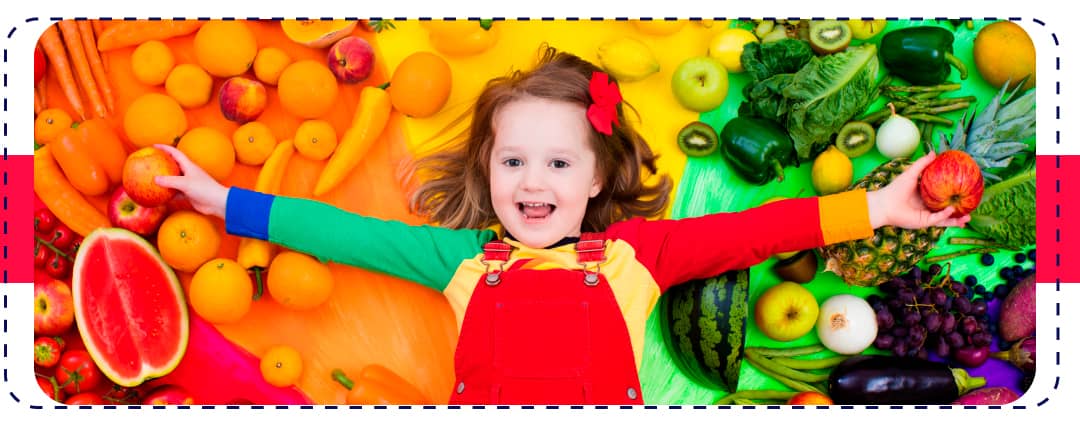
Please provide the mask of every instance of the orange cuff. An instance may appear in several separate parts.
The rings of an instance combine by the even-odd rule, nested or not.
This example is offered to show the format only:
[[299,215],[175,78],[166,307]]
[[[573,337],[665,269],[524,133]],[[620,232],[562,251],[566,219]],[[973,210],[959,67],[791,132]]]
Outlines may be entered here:
[[873,237],[873,230],[869,220],[868,202],[865,189],[857,189],[836,194],[819,197],[819,213],[822,236],[825,245],[852,240]]

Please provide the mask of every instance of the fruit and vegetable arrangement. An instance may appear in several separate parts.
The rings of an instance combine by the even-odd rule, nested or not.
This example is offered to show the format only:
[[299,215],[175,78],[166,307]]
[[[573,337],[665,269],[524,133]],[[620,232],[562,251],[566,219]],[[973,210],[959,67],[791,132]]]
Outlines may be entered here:
[[[597,63],[618,80],[625,97],[642,113],[644,132],[680,185],[673,197],[672,218],[742,210],[780,199],[883,187],[918,157],[933,149],[939,157],[921,176],[920,195],[933,210],[951,205],[973,217],[968,229],[877,229],[873,237],[812,250],[784,252],[759,265],[676,286],[666,293],[648,322],[641,373],[643,396],[649,404],[738,404],[1005,403],[1023,394],[1034,373],[1034,48],[1014,41],[1024,31],[1013,22],[822,21],[777,20],[603,22],[594,34],[571,34],[577,22],[290,20],[276,21],[60,21],[42,35],[35,57],[35,364],[39,385],[51,398],[71,404],[441,404],[452,389],[455,322],[441,295],[402,280],[330,263],[262,241],[225,234],[222,220],[204,214],[153,177],[180,174],[178,164],[153,145],[174,145],[220,182],[268,193],[318,199],[355,212],[420,224],[426,222],[406,211],[408,187],[397,172],[400,163],[429,149],[428,139],[447,127],[486,81],[513,66],[528,67],[540,42],[564,41],[565,48]],[[885,396],[868,387],[888,386]]]

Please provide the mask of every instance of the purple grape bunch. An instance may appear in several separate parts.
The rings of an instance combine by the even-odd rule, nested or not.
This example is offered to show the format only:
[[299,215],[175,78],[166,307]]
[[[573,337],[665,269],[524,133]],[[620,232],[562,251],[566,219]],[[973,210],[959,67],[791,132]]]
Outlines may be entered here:
[[986,360],[993,340],[987,300],[977,296],[971,287],[953,279],[937,264],[932,264],[926,270],[916,267],[904,274],[879,285],[882,295],[870,295],[867,299],[877,316],[878,332],[874,345],[878,349],[891,352],[896,355],[927,359],[931,352],[939,357],[953,360],[966,367],[976,367]]

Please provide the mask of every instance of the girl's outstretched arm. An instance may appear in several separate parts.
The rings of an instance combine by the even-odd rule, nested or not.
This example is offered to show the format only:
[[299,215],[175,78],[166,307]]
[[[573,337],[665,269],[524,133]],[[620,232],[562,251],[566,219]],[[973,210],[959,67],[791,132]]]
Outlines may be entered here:
[[160,185],[176,189],[191,202],[197,212],[224,218],[228,234],[266,240],[316,257],[321,260],[354,266],[417,282],[440,291],[446,287],[460,263],[481,252],[483,244],[494,237],[494,231],[458,230],[428,226],[417,226],[359,215],[322,202],[306,199],[270,195],[236,187],[228,188],[220,184],[178,150],[170,146],[158,145],[159,149],[167,152],[179,163],[183,176],[159,177],[155,181]]
[[873,237],[873,230],[883,226],[893,226],[914,229],[936,226],[963,226],[970,216],[951,218],[952,207],[935,213],[925,207],[917,190],[919,174],[934,159],[932,155],[919,159],[888,185],[878,190],[869,192],[861,189],[825,196],[782,200],[739,212],[726,212],[675,220],[647,221],[639,218],[613,225],[607,230],[610,237],[625,240],[634,247],[638,260],[650,270],[662,291],[674,284],[715,275],[734,269],[746,268],[757,264],[780,252],[804,250],[855,239]]

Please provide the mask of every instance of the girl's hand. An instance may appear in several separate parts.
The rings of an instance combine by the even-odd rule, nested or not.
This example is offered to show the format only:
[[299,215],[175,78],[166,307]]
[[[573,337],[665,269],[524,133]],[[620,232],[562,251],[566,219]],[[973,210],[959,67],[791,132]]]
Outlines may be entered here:
[[211,215],[224,219],[228,189],[219,183],[179,150],[171,146],[156,143],[155,147],[169,154],[178,164],[181,170],[182,176],[155,176],[155,183],[161,186],[178,190],[187,198],[195,210],[202,214]]
[[872,191],[867,193],[870,215],[870,221],[874,229],[883,226],[893,226],[909,229],[919,229],[936,226],[941,227],[963,227],[970,219],[970,215],[954,218],[950,217],[954,210],[952,206],[935,213],[929,210],[925,205],[918,191],[918,178],[923,171],[937,155],[932,152],[916,161],[886,186],[876,191]]

